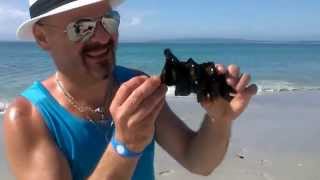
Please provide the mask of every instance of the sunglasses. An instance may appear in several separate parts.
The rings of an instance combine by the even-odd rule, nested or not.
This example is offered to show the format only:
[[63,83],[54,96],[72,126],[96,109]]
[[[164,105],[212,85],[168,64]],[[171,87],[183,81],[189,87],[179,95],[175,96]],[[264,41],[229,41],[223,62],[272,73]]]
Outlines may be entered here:
[[[110,11],[103,16],[98,18],[92,19],[94,18],[82,18],[74,22],[69,23],[66,28],[64,32],[67,34],[69,40],[73,42],[85,42],[89,40],[93,35],[95,31],[97,24],[97,22],[101,22],[101,24],[106,31],[111,35],[114,35],[118,33],[118,31],[120,23],[120,14],[116,11]],[[56,28],[60,28],[59,27],[52,25],[39,22],[37,24]]]

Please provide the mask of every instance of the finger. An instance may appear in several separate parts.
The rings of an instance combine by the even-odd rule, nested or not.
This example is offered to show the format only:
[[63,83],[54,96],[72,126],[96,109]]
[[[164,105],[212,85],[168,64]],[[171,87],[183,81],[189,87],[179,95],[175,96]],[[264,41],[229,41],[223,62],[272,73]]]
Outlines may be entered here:
[[156,90],[158,89],[161,83],[160,77],[150,77],[137,88],[133,91],[121,106],[122,106],[121,109],[123,109],[125,114],[125,116],[127,116],[131,114],[135,111],[143,100],[149,96]]
[[256,84],[252,84],[246,88],[245,89],[242,94],[246,96],[250,96],[250,97],[257,94],[258,88]]
[[251,80],[251,76],[248,74],[243,74],[237,84],[235,89],[236,89],[237,92],[242,92],[249,84]]
[[159,103],[150,114],[150,116],[145,118],[145,124],[143,125],[147,126],[149,122],[150,125],[155,124],[155,121],[158,119],[159,115],[162,111],[166,102],[165,99],[162,99]]
[[[149,121],[151,121],[148,123],[155,125],[155,123],[163,109],[166,101],[165,100],[164,98],[163,100],[161,100],[159,104],[155,107],[154,111],[151,112],[153,113],[151,113]],[[146,125],[147,125],[148,121],[147,119],[146,121]]]
[[154,125],[157,118],[163,107],[165,103],[165,98],[162,98],[154,107],[150,112],[143,117],[145,118],[137,118],[130,120],[130,122],[128,124],[129,127],[143,128],[143,129]]
[[254,84],[252,84],[245,89],[245,90],[238,94],[236,96],[231,102],[232,111],[237,115],[235,116],[237,116],[243,112],[248,105],[251,99],[257,92],[257,86]]
[[167,88],[165,85],[163,85],[158,89],[151,95],[146,99],[144,100],[131,117],[131,119],[137,120],[142,119],[143,119],[147,116],[154,111],[154,109],[159,103],[161,101],[165,99]]
[[225,74],[227,70],[226,69],[223,64],[216,64],[215,66],[218,73],[219,74]]
[[110,108],[114,106],[118,106],[117,107],[121,105],[137,87],[139,87],[147,78],[147,76],[137,76],[133,78],[132,78],[126,82],[121,85],[111,103]]
[[233,89],[237,89],[236,88],[238,81],[237,79],[233,78],[227,78],[226,81],[228,85],[230,85]]
[[227,69],[227,73],[229,77],[233,78],[238,79],[240,74],[240,69],[237,65],[231,64],[233,65],[229,65]]

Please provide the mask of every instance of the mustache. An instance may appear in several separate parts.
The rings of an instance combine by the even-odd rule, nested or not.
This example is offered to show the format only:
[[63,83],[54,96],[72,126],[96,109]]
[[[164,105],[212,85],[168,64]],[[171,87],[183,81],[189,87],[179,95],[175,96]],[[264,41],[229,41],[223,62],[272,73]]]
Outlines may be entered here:
[[83,48],[83,52],[88,52],[94,50],[108,49],[115,50],[116,48],[116,47],[115,43],[110,41],[108,44],[94,43],[86,44]]

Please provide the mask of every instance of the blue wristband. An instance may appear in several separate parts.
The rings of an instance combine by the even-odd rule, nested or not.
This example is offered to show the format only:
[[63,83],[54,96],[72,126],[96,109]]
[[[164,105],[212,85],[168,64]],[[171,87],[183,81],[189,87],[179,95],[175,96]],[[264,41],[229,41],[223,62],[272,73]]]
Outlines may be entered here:
[[138,157],[142,155],[143,151],[141,152],[136,152],[132,151],[126,147],[126,145],[121,142],[115,139],[114,134],[111,139],[111,144],[114,150],[121,156],[127,158],[133,158]]

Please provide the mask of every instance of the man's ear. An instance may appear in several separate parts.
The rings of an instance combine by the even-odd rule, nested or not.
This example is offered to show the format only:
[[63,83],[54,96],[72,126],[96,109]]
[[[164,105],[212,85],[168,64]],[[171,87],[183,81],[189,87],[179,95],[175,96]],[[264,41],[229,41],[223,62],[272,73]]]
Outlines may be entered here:
[[49,50],[49,45],[47,37],[48,34],[43,27],[43,26],[36,23],[35,23],[33,27],[33,34],[35,39],[37,43],[41,48],[45,50]]

